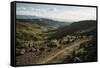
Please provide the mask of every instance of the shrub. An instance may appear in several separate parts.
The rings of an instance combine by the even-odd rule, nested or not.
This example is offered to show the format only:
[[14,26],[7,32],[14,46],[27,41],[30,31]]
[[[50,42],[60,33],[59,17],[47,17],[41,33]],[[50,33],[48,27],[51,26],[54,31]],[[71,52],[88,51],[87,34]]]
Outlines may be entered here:
[[46,42],[43,40],[39,40],[37,41],[33,41],[33,45],[42,45]]
[[63,44],[68,44],[70,42],[71,36],[68,35],[64,37],[61,42]]
[[24,46],[24,40],[18,39],[17,37],[16,42],[16,47],[21,48],[25,47]]
[[48,45],[50,47],[55,47],[59,46],[59,41],[55,39],[54,39],[50,41]]
[[85,51],[84,48],[81,48],[75,51],[75,55],[78,56],[83,55]]

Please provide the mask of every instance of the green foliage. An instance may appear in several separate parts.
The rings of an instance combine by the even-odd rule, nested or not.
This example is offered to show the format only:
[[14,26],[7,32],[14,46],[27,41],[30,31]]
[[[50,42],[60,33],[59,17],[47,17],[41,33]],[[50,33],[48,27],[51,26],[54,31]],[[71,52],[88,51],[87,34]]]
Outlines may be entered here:
[[16,47],[20,48],[23,47],[24,47],[24,40],[23,40],[16,38]]
[[69,38],[67,36],[62,39],[62,43],[65,44],[69,43]]
[[23,48],[24,47],[33,46],[33,41],[31,40],[27,41],[29,40],[25,40],[19,39],[17,37],[16,42],[16,47],[21,48],[22,47]]
[[75,55],[78,56],[83,55],[85,51],[85,49],[83,48],[79,48],[81,49],[78,49],[75,51]]
[[75,36],[68,35],[64,37],[63,38],[61,42],[64,44],[67,44],[72,42],[77,39],[76,38]]
[[45,40],[44,42],[44,40],[39,40],[37,41],[33,41],[33,45],[44,45]]
[[48,45],[50,47],[55,47],[59,46],[59,41],[55,39],[54,39],[50,41]]

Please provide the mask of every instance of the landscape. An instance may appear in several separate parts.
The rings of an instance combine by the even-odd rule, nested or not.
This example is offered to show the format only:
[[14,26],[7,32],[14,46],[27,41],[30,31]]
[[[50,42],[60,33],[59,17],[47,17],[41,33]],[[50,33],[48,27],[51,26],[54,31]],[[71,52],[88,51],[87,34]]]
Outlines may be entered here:
[[[16,24],[16,65],[27,65],[46,64],[72,63],[93,62],[96,62],[97,60],[97,26],[96,13],[95,7],[81,7],[81,8],[77,6],[77,7],[70,6],[68,7],[69,6],[47,5],[36,4],[18,3],[16,9],[17,7]],[[70,11],[69,13],[68,10],[72,11],[73,10],[75,11],[73,15]],[[61,7],[64,12],[61,12],[61,10],[58,11],[59,7],[60,9]],[[49,11],[47,13],[43,13],[47,10]],[[31,11],[30,9],[30,6],[33,7]],[[83,10],[87,10],[83,12],[83,15],[82,12]],[[68,13],[68,15],[64,15],[67,13]],[[54,10],[53,6],[54,7],[56,8]],[[40,7],[42,9],[39,9]],[[52,7],[53,9],[51,10]],[[36,9],[37,7],[38,9]],[[48,9],[49,7],[50,9]],[[22,8],[19,8],[20,7]],[[45,8],[45,11],[44,10]],[[52,14],[53,13],[55,14]],[[52,16],[49,16],[50,15]]]

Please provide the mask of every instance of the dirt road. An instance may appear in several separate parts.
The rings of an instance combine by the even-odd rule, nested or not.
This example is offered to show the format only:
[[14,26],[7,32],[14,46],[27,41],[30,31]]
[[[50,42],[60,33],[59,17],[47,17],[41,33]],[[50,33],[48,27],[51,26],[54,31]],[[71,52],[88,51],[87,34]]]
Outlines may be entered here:
[[58,49],[54,49],[50,52],[45,52],[42,54],[38,56],[34,56],[34,53],[27,53],[21,56],[18,56],[17,59],[17,64],[21,65],[32,64],[42,64],[55,63],[62,63],[67,57],[71,56],[71,53],[80,46],[80,44],[84,42],[90,40],[88,39],[83,39],[81,40],[77,40],[74,42],[66,45],[61,49],[56,48]]
[[50,56],[46,58],[43,59],[45,60],[37,63],[41,64],[54,63],[60,63],[66,59],[67,57],[72,56],[70,54],[76,49],[80,46],[80,44],[84,42],[89,40],[90,39],[85,39],[83,40],[78,40],[68,45],[67,46],[67,47],[57,52],[56,52]]

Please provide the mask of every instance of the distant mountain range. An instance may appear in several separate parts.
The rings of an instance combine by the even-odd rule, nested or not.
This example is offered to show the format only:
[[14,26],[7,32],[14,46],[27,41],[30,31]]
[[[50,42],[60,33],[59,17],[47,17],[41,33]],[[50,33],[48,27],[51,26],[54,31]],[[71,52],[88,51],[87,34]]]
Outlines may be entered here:
[[16,18],[19,19],[40,19],[40,17],[28,15],[16,15]]
[[23,15],[17,15],[16,18],[18,21],[27,22],[35,23],[39,25],[47,27],[51,29],[51,28],[56,29],[63,26],[71,24],[68,22],[63,22],[50,19],[38,17],[37,16]]

